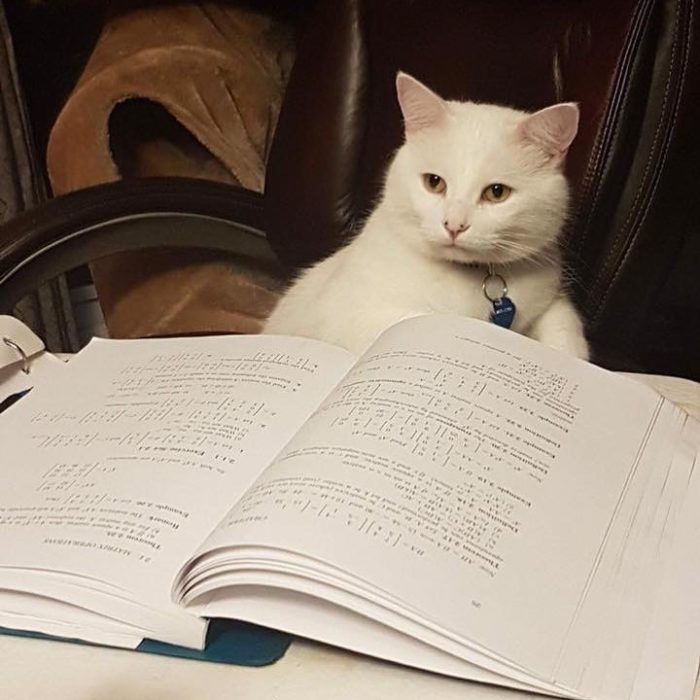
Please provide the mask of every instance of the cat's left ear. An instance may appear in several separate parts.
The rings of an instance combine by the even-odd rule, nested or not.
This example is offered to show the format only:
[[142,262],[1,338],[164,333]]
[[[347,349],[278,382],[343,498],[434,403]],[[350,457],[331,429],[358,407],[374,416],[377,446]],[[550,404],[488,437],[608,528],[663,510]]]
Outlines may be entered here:
[[396,79],[396,87],[398,99],[404,120],[406,135],[423,129],[438,126],[447,118],[447,106],[445,101],[422,83],[406,73],[399,72]]
[[578,131],[579,117],[579,109],[577,103],[561,103],[546,108],[527,116],[519,125],[519,135],[524,139],[536,145],[546,151],[552,158],[553,162],[560,162],[565,156]]

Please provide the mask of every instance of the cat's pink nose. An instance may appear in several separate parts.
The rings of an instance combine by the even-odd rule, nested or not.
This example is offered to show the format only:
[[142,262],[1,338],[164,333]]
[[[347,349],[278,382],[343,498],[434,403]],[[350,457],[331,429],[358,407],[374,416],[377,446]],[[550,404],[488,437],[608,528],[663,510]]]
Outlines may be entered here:
[[469,227],[469,225],[464,223],[455,224],[451,224],[447,219],[443,223],[444,228],[448,233],[452,240],[456,240],[459,235],[466,231]]

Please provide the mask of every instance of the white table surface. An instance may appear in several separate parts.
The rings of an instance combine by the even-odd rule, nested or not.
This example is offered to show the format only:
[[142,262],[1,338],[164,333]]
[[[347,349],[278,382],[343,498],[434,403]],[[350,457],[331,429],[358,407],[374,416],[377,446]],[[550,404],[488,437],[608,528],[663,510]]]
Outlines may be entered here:
[[[318,698],[337,700],[366,700],[390,698],[409,700],[522,700],[535,695],[484,686],[425,673],[302,640],[295,640],[283,658],[275,664],[261,668],[245,668],[163,657],[126,651],[11,637],[0,637],[0,700],[141,700],[166,698],[170,700],[311,700]],[[700,385],[677,381],[671,378],[645,377],[656,389],[700,418]],[[695,691],[695,700],[700,700],[700,685]]]

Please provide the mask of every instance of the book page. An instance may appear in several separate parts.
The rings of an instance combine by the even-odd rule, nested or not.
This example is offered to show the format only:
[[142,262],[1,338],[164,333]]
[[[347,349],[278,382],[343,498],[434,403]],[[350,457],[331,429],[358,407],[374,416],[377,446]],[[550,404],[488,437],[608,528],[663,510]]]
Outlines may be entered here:
[[549,679],[617,507],[664,402],[648,388],[552,350],[519,335],[470,319],[431,316],[407,320],[385,333],[359,362],[200,549],[200,554],[229,545],[233,562],[236,546],[270,547],[270,560],[281,550],[300,553],[350,574],[377,600],[420,616],[424,623]]
[[700,419],[700,383],[689,379],[679,377],[633,373],[619,373],[622,375],[644,383],[697,419]]
[[354,361],[347,352],[311,340],[262,336],[223,337],[135,341],[95,341],[53,377],[42,383],[0,418],[0,443],[3,449],[3,487],[0,492],[0,587],[3,567],[58,571],[92,580],[140,600],[171,605],[168,592],[176,571],[312,412]]

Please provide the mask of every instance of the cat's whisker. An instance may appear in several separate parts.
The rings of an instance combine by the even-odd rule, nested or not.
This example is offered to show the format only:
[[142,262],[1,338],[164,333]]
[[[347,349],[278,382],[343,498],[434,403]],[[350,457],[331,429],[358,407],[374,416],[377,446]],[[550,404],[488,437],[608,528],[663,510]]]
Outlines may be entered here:
[[493,247],[503,252],[507,253],[516,257],[518,261],[529,261],[538,266],[545,266],[556,262],[557,258],[548,253],[530,246],[517,242],[505,240],[494,241]]
[[[523,259],[527,259],[536,265],[545,265],[558,264],[560,259],[559,254],[550,246],[542,247],[540,240],[533,236],[523,237],[516,241],[505,239],[501,243],[514,252],[521,254]],[[528,240],[534,243],[528,245]],[[540,245],[532,245],[537,242]]]

